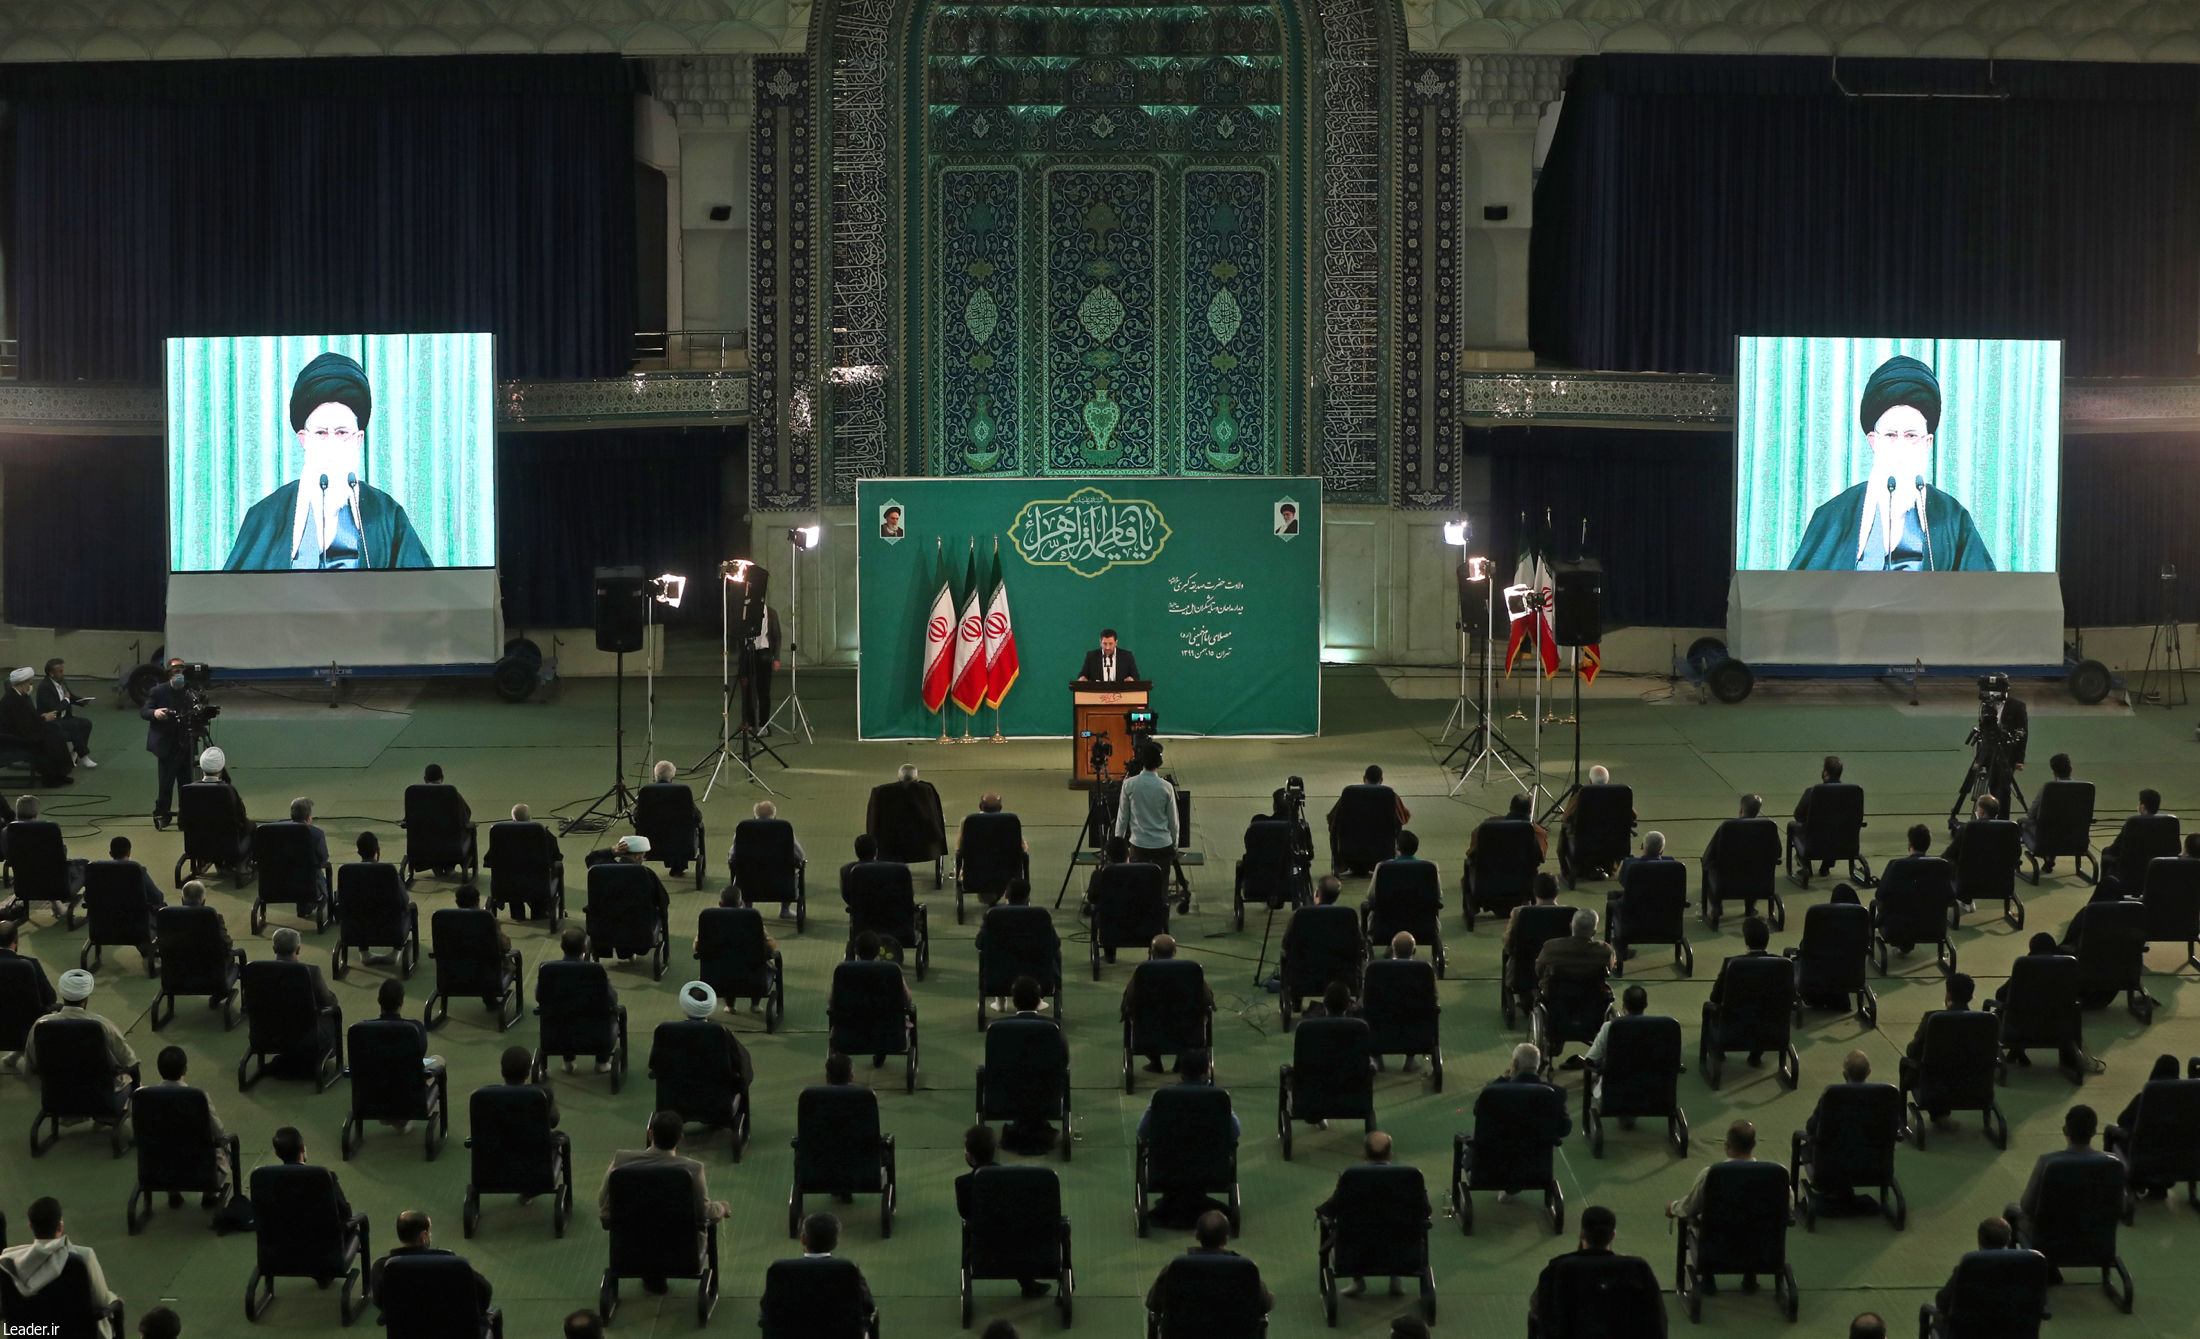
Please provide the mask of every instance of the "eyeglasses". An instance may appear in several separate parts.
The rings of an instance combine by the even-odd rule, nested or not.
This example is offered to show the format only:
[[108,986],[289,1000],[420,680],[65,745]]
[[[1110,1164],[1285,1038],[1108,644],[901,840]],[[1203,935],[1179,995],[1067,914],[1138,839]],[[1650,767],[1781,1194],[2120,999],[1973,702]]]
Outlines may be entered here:
[[1905,444],[1918,444],[1930,439],[1931,433],[1913,430],[1888,433],[1874,431],[1868,434],[1871,438],[1899,442]]
[[353,440],[364,436],[363,430],[356,428],[345,429],[325,428],[301,430],[301,435],[323,442]]

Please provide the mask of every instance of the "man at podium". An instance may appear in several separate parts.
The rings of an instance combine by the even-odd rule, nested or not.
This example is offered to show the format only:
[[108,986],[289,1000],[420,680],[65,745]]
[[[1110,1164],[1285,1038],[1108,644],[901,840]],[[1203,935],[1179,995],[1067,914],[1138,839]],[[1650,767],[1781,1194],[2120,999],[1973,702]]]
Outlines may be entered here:
[[1110,628],[1102,630],[1098,649],[1087,652],[1079,678],[1084,681],[1113,682],[1139,679],[1135,657],[1128,649],[1119,647],[1116,630]]

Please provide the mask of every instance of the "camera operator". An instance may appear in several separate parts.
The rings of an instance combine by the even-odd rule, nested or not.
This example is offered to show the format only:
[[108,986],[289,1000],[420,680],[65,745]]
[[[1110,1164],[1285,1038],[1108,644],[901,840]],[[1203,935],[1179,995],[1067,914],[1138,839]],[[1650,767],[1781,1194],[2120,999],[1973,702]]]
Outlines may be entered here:
[[2028,736],[2028,712],[2024,701],[2011,695],[2009,675],[1997,672],[1983,676],[1978,680],[1980,711],[1978,723],[1965,743],[1975,745],[1974,757],[1950,814],[1950,829],[1954,831],[1967,802],[1981,785],[1996,801],[2000,815],[2010,815],[2015,771],[2023,769]]
[[171,658],[167,664],[168,679],[152,689],[140,710],[140,717],[149,722],[146,750],[155,756],[158,770],[158,790],[153,816],[155,828],[164,830],[170,821],[174,790],[188,779],[189,770],[208,722],[220,709],[205,702],[199,691],[189,685],[181,658]]
[[1137,746],[1128,764],[1120,795],[1119,810],[1112,835],[1128,839],[1132,859],[1152,863],[1171,874],[1181,889],[1185,878],[1178,863],[1179,831],[1177,796],[1174,786],[1159,773],[1160,751],[1150,740]]

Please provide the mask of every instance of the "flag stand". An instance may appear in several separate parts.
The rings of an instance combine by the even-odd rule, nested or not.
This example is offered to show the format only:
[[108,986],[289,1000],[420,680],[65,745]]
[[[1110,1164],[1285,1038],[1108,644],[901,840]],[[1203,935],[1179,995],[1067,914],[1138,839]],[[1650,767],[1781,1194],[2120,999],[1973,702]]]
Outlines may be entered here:
[[1573,714],[1570,718],[1573,725],[1573,763],[1572,780],[1565,790],[1557,794],[1541,820],[1547,828],[1553,816],[1561,813],[1566,802],[1581,790],[1581,749],[1579,647],[1569,647],[1573,674],[1572,697]]

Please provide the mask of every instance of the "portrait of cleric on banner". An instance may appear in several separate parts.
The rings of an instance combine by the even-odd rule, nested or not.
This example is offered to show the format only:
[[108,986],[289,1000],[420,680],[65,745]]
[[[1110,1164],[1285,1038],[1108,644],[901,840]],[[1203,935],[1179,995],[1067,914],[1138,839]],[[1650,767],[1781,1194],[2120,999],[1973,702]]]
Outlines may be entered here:
[[494,560],[493,447],[488,336],[415,335],[169,341],[172,571],[288,572],[485,566]]
[[2053,571],[2057,493],[2059,345],[2034,340],[1744,339],[1741,348],[1737,441],[1737,569],[1887,572]]

